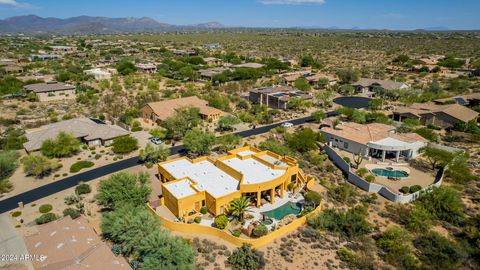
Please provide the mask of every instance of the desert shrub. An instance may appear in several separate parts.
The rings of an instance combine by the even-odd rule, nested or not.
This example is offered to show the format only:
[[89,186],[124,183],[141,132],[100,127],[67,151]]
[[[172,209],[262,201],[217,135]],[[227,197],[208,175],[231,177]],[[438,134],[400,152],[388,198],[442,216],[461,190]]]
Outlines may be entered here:
[[220,215],[216,217],[215,216],[214,223],[216,228],[220,229],[224,229],[228,224],[228,218],[224,215]]
[[256,237],[260,237],[266,235],[268,232],[268,228],[263,224],[258,224],[258,225],[254,227],[252,234]]
[[94,158],[97,160],[101,158],[103,156],[100,154],[96,154]]
[[76,138],[70,134],[64,132],[60,132],[55,139],[48,139],[43,142],[40,149],[42,154],[46,156],[51,158],[55,157],[55,158],[71,156],[79,151],[81,145],[80,140]]
[[232,235],[236,237],[240,237],[241,233],[241,231],[237,229],[233,231],[232,234]]
[[250,244],[243,244],[242,246],[233,251],[233,253],[229,256],[227,260],[227,264],[234,270],[252,270],[263,269],[265,266],[265,260],[262,252],[257,251],[257,250],[252,248]]
[[201,214],[207,214],[208,210],[209,209],[205,206],[201,208],[200,211]]
[[393,227],[389,228],[379,235],[377,241],[377,245],[383,252],[384,257],[385,261],[389,263],[402,269],[418,269],[418,263],[414,257],[411,245],[411,235],[405,230],[399,227]]
[[361,168],[357,170],[356,173],[358,176],[363,177],[367,174],[368,174],[368,170],[365,168]]
[[50,204],[44,204],[39,207],[39,212],[42,213],[46,213],[50,212],[53,208],[54,207]]
[[56,214],[52,213],[46,213],[35,219],[35,223],[39,225],[42,224],[48,223],[57,219],[59,217]]
[[0,151],[0,193],[6,192],[8,191],[12,188],[12,184],[10,183],[8,179],[13,173],[18,166],[18,156],[17,152],[13,151]]
[[97,201],[105,207],[114,208],[127,204],[138,205],[143,205],[148,200],[151,190],[148,184],[149,176],[145,171],[138,174],[131,174],[124,172],[120,172],[112,175],[107,179],[100,182],[98,188]]
[[423,188],[419,185],[414,185],[412,186],[411,186],[409,190],[411,192],[409,193],[414,193],[421,190]]
[[14,217],[18,217],[23,213],[20,211],[16,211],[12,213],[11,216]]
[[432,225],[432,214],[430,213],[422,207],[417,205],[412,209],[408,215],[407,219],[406,217],[405,225],[408,230],[413,232],[424,233],[428,232],[428,231]]
[[79,195],[87,194],[91,192],[91,188],[88,184],[84,183],[82,183],[78,185],[75,189],[75,193]]
[[464,219],[464,205],[462,201],[460,192],[452,187],[441,186],[443,187],[435,188],[430,192],[423,194],[415,202],[415,204],[421,206],[430,213],[431,213],[434,218],[452,223],[457,224],[461,223]]
[[94,163],[90,161],[79,161],[71,165],[70,169],[70,173],[74,173],[78,172],[83,169],[86,168],[88,168],[94,166]]
[[308,218],[308,224],[314,228],[317,229],[329,231],[334,233],[338,233],[347,237],[351,238],[360,236],[370,232],[372,229],[371,225],[367,222],[366,217],[368,213],[365,207],[359,206],[348,209],[348,211],[329,209]]
[[435,131],[429,128],[420,128],[415,131],[418,135],[419,135],[428,140],[433,142],[437,142],[438,141],[438,137],[437,133],[433,132]]
[[39,155],[35,155],[31,154],[22,158],[21,161],[23,165],[23,170],[27,176],[33,176],[41,178],[48,175],[62,166],[56,160],[51,160],[43,156]]
[[200,223],[202,219],[202,218],[197,216],[197,217],[194,218],[194,222],[196,223]]
[[466,252],[460,245],[446,238],[435,232],[431,232],[426,235],[423,235],[414,240],[414,245],[419,251],[419,259],[427,266],[431,269],[460,269],[463,261],[466,257]]
[[370,174],[371,175],[367,175],[365,178],[365,182],[366,181],[370,183],[374,182],[375,180],[375,176]]
[[122,137],[116,138],[113,140],[112,147],[112,151],[117,154],[124,154],[129,153],[137,149],[138,149],[138,142],[135,138],[128,136],[124,136]]
[[350,164],[351,160],[350,158],[345,156],[346,157],[341,158],[348,164]]
[[292,182],[288,184],[287,187],[288,190],[291,191],[294,189],[296,184]]
[[305,196],[304,195],[306,201],[309,205],[313,205],[314,207],[318,206],[321,202],[322,201],[322,197],[320,193],[314,191],[310,191],[306,193]]
[[81,214],[79,210],[72,208],[67,208],[63,211],[63,215],[65,216],[69,216],[73,219],[75,219],[79,217],[80,217]]
[[404,194],[409,194],[410,190],[411,189],[407,186],[402,186],[404,187],[400,188],[400,192]]
[[64,199],[65,204],[69,205],[73,205],[72,204],[80,202],[81,199],[78,195],[74,194],[70,194],[72,195],[67,195]]

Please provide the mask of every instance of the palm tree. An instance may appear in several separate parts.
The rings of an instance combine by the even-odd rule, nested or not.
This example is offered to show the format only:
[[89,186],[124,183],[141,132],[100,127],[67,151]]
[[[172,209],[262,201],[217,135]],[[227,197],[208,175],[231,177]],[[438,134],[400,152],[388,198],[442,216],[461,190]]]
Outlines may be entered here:
[[236,215],[239,216],[241,222],[242,220],[243,222],[245,212],[248,212],[251,206],[250,205],[250,199],[246,197],[241,197],[239,198],[234,200],[230,202],[229,206],[229,210],[232,215]]

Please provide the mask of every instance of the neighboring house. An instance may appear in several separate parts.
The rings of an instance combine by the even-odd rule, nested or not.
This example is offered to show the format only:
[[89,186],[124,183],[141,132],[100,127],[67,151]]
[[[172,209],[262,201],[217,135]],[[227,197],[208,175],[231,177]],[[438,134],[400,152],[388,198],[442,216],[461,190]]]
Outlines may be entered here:
[[20,63],[19,60],[15,59],[0,59],[0,66],[11,66],[18,65]]
[[466,123],[470,121],[478,119],[479,113],[461,105],[455,103],[455,104],[442,105],[428,104],[413,104],[408,107],[399,107],[394,110],[391,116],[396,121],[401,121],[406,118],[418,119],[423,125],[432,125],[444,128],[449,128],[454,126],[458,122],[462,122]]
[[73,53],[77,51],[77,49],[76,47],[68,46],[50,46],[50,47],[55,54],[64,54]]
[[207,57],[202,59],[206,62],[206,64],[210,66],[215,65],[221,65],[223,62],[223,60],[218,58],[212,57]]
[[379,123],[361,124],[350,122],[344,122],[334,127],[328,126],[321,128],[321,132],[324,137],[327,144],[354,154],[359,154],[365,157],[372,157],[384,161],[387,159],[394,159],[397,163],[400,159],[407,160],[414,158],[419,155],[419,149],[427,145],[427,140],[415,133],[396,133],[394,126]]
[[24,72],[23,71],[23,67],[16,65],[8,65],[4,66],[0,66],[0,68],[4,69],[7,74],[20,73]]
[[203,47],[205,49],[221,49],[222,47],[222,45],[218,43],[211,43],[207,44],[204,44]]
[[29,152],[40,150],[42,143],[46,140],[56,138],[59,133],[63,132],[68,133],[90,146],[104,145],[107,146],[112,143],[113,139],[128,135],[128,131],[116,125],[109,125],[97,120],[93,120],[89,118],[82,117],[76,118],[45,125],[35,129],[27,130],[25,135],[28,140],[29,141],[23,144],[26,151]]
[[244,64],[239,64],[231,66],[234,68],[249,68],[258,69],[263,67],[265,65],[258,63],[242,63]]
[[129,263],[121,256],[116,256],[112,253],[111,249],[101,238],[89,224],[87,220],[81,216],[73,220],[68,216],[42,225],[37,226],[38,230],[36,233],[25,237],[25,243],[31,256],[38,256],[31,260],[34,268],[40,270],[45,270],[49,269],[54,270],[101,269],[105,270],[126,269],[131,269]]
[[35,55],[31,55],[29,58],[30,61],[42,61],[52,59],[58,59],[62,58],[62,55],[58,54],[39,54]]
[[148,74],[152,73],[156,73],[157,71],[157,66],[155,64],[151,63],[146,63],[148,64],[136,64],[135,66],[140,72]]
[[224,72],[225,71],[230,70],[229,68],[221,67],[217,67],[215,68],[211,68],[203,70],[200,71],[201,78],[202,77],[212,79],[213,76],[218,75]]
[[361,78],[360,80],[352,84],[352,85],[355,89],[357,93],[365,93],[363,94],[373,93],[375,88],[379,87],[387,90],[408,89],[410,86],[407,84],[402,82],[398,82],[390,80],[384,80],[365,78]]
[[24,86],[24,90],[28,93],[32,92],[35,93],[38,98],[38,100],[42,102],[49,101],[75,99],[76,97],[75,93],[76,87],[72,85],[54,81],[50,81],[52,82],[32,84]]
[[255,104],[266,105],[267,107],[279,109],[287,109],[287,104],[290,99],[294,97],[297,97],[308,100],[313,98],[312,96],[302,91],[292,87],[286,86],[274,86],[270,87],[257,88],[249,91],[249,101]]
[[158,164],[158,174],[162,182],[162,193],[161,201],[175,216],[184,221],[192,219],[199,214],[202,207],[206,207],[212,215],[220,215],[226,213],[229,204],[232,200],[242,197],[248,197],[254,206],[260,207],[264,199],[273,204],[276,197],[283,198],[287,186],[291,183],[305,184],[305,177],[300,173],[298,162],[294,159],[287,156],[283,156],[267,151],[262,151],[250,146],[229,151],[227,155],[214,160],[208,157],[201,157],[193,160],[183,157],[163,162]]
[[222,111],[212,107],[208,106],[208,102],[200,99],[196,96],[189,97],[181,98],[148,103],[140,109],[141,116],[142,118],[150,120],[159,124],[166,119],[174,115],[177,110],[184,108],[191,107],[198,108],[201,117],[205,120],[209,120],[214,121],[219,120],[224,113]]
[[480,105],[480,93],[474,93],[470,94],[462,95],[448,98],[438,99],[434,100],[434,103],[437,104],[442,105],[456,103],[470,107],[474,107],[475,106]]
[[88,75],[92,75],[96,80],[107,80],[111,79],[111,75],[117,73],[117,70],[112,68],[93,68],[95,69],[85,70],[84,73]]
[[195,50],[191,49],[171,49],[172,53],[174,53],[176,55],[195,55],[198,53]]
[[323,80],[327,82],[328,85],[332,86],[337,84],[338,82],[337,78],[333,76],[319,73],[315,74],[311,74],[306,76],[305,78],[311,85],[315,86],[319,86],[321,81]]

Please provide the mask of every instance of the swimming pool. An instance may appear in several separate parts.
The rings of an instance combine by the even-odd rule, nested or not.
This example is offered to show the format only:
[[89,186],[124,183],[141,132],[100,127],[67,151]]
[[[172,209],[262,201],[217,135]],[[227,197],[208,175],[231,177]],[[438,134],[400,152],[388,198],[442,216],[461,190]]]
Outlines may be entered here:
[[404,171],[400,170],[393,170],[378,168],[374,168],[376,169],[372,169],[372,171],[375,175],[380,176],[388,177],[403,178],[408,177],[408,173]]
[[260,213],[268,217],[273,218],[277,220],[281,220],[282,219],[286,216],[290,214],[298,215],[301,211],[301,203],[298,203],[288,202],[283,205],[275,209]]

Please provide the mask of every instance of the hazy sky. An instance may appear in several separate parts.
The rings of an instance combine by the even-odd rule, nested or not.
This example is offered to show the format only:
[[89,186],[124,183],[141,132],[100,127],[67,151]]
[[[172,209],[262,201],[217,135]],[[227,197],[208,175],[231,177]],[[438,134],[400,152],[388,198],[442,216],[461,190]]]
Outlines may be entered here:
[[13,16],[33,14],[45,17],[58,17],[63,18],[82,15],[116,17],[139,17],[146,16],[151,17],[159,21],[174,24],[191,24],[214,21],[230,26],[284,27],[301,26],[310,26],[352,28],[350,27],[371,28],[412,29],[431,27],[447,27],[451,29],[480,29],[480,0],[94,0],[0,0],[0,19]]

